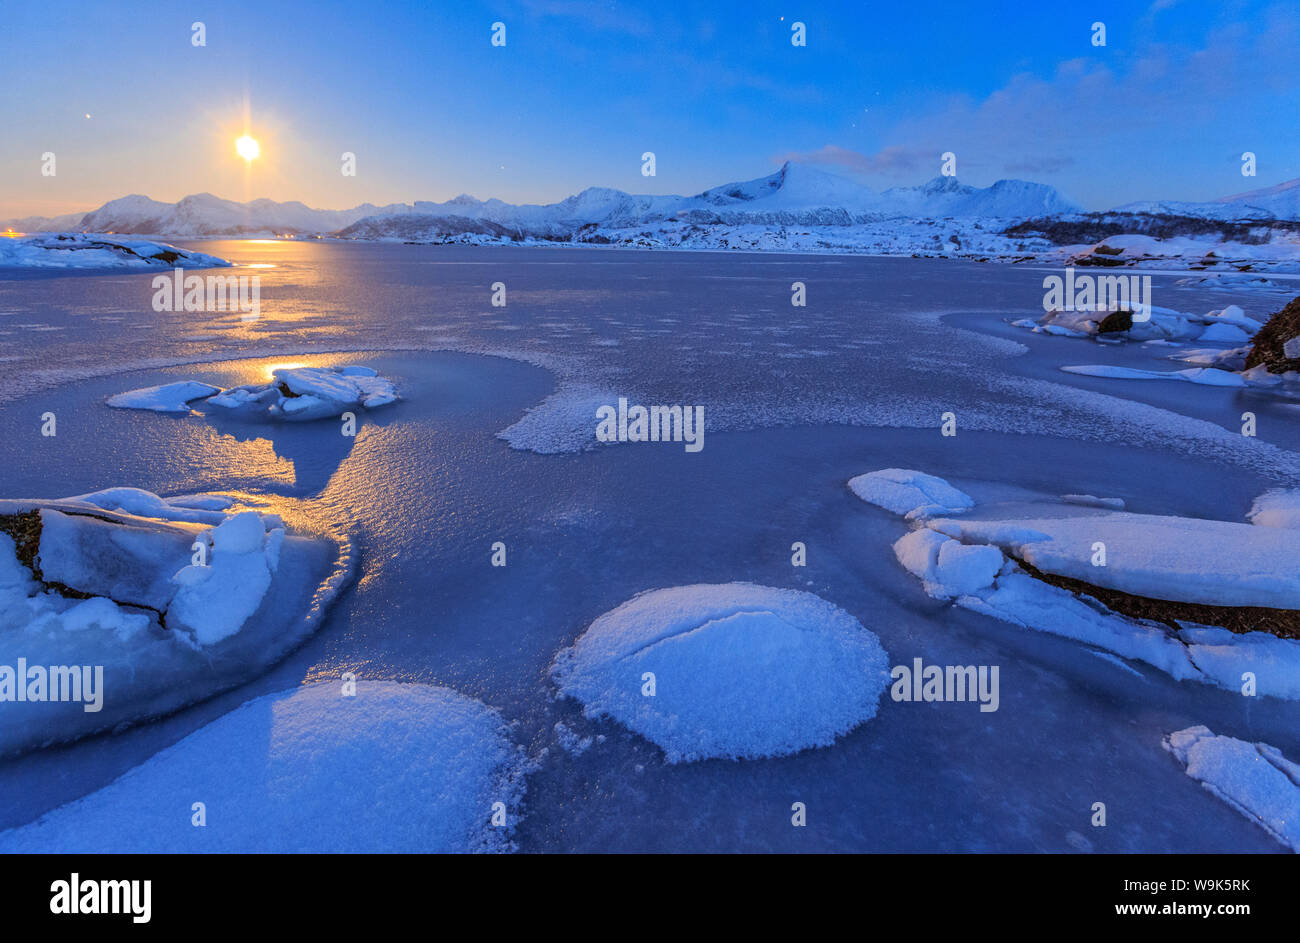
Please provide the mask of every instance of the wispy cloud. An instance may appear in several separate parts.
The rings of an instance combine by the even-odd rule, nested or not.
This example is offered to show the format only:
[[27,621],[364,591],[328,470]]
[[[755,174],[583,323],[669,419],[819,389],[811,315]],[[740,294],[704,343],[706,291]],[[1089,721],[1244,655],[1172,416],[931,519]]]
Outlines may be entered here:
[[873,154],[866,154],[834,145],[828,144],[819,149],[806,152],[791,152],[779,155],[775,159],[778,164],[787,161],[831,167],[866,176],[912,176],[927,163],[936,163],[937,152],[915,150],[899,145],[888,146]]

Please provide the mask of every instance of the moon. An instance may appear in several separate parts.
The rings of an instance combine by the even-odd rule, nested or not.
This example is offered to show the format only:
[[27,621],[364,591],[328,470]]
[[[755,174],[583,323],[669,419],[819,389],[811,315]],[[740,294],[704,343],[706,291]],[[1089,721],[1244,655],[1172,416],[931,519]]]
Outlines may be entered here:
[[260,146],[257,140],[245,134],[235,142],[235,147],[237,154],[245,160],[250,162],[260,156]]

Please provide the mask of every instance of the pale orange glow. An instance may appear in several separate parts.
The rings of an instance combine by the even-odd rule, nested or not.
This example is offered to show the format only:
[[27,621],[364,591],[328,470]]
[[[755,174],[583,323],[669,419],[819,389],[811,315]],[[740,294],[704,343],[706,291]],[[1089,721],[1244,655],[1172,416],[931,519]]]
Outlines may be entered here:
[[12,238],[16,238],[24,236],[26,234],[16,232],[11,228],[7,228],[0,236]]
[[309,366],[307,363],[299,361],[300,362],[286,362],[269,364],[266,368],[266,377],[269,379],[273,378],[275,370],[296,368]]
[[245,135],[236,140],[235,145],[235,149],[239,156],[250,162],[260,156],[260,146],[257,140],[247,135]]

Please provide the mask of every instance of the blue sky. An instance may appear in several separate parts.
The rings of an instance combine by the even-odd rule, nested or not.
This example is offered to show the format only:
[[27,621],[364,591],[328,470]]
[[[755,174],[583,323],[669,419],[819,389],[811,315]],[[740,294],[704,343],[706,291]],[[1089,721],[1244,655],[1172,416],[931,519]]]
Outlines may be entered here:
[[[772,172],[786,157],[809,162],[880,188],[921,183],[937,174],[943,150],[957,153],[959,179],[979,186],[1010,176],[1050,183],[1090,209],[1141,199],[1209,199],[1300,177],[1300,10],[1295,3],[1179,0],[1070,3],[614,3],[565,0],[435,3],[257,2],[8,4],[0,46],[8,78],[0,86],[0,216],[87,210],[129,192],[169,201],[203,190],[234,199],[268,197],[328,208],[471,195],[549,203],[592,184],[648,193],[687,193]],[[249,165],[235,155],[232,141],[246,129],[263,144],[263,157]],[[1241,177],[1243,151],[1257,154],[1258,177]],[[790,45],[792,22],[807,24],[807,47]],[[339,173],[344,150],[357,155],[356,177]],[[642,177],[640,156],[654,151],[658,175]],[[1107,46],[1091,45],[1091,24],[1106,23]],[[192,22],[205,22],[207,46],[191,45]],[[489,44],[495,21],[506,23],[506,46]],[[43,153],[56,154],[56,176],[40,176]]]

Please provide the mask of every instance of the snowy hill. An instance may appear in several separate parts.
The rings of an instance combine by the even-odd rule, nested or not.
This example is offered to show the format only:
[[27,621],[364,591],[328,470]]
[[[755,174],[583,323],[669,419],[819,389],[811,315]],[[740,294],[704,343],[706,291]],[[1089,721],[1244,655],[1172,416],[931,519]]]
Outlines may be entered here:
[[77,228],[89,232],[160,234],[188,237],[266,233],[287,233],[306,234],[332,232],[368,215],[397,213],[409,209],[403,205],[381,207],[365,204],[349,210],[316,210],[298,202],[279,203],[266,198],[240,203],[204,193],[186,197],[174,204],[162,203],[141,195],[132,195],[115,200],[84,216]]
[[303,235],[336,233],[361,238],[416,238],[443,235],[502,232],[543,239],[566,238],[589,228],[616,229],[667,221],[687,221],[710,225],[847,225],[892,218],[1000,217],[1017,218],[1072,212],[1079,209],[1047,185],[1005,179],[981,190],[942,176],[919,187],[895,188],[880,193],[855,181],[803,165],[788,162],[775,173],[752,180],[725,184],[692,196],[630,194],[616,189],[592,187],[552,204],[510,204],[497,199],[481,200],[465,194],[441,203],[424,201],[384,206],[365,204],[345,210],[319,210],[300,203],[257,199],[244,204],[204,193],[187,196],[173,205],[136,194],[116,199],[89,213],[50,218],[31,217],[8,224],[19,232],[70,231],[204,237],[286,233]]
[[1118,212],[1178,215],[1220,220],[1274,219],[1300,221],[1300,177],[1274,186],[1225,197],[1208,202],[1149,201],[1126,204],[1117,208]]
[[11,219],[4,223],[5,228],[17,233],[74,232],[80,231],[80,224],[86,212],[76,212],[53,217],[33,216]]
[[607,188],[590,188],[555,204],[514,206],[497,200],[480,201],[465,195],[442,204],[418,203],[394,220],[378,214],[343,230],[339,235],[352,238],[440,238],[471,231],[461,224],[448,231],[442,222],[450,217],[462,217],[499,226],[522,237],[547,238],[566,237],[586,228],[616,230],[667,222],[713,225],[847,226],[894,218],[996,217],[1021,219],[1041,215],[1076,212],[1079,208],[1047,185],[1005,179],[981,190],[942,176],[920,187],[890,189],[881,194],[858,182],[806,166],[788,162],[775,173],[751,180],[723,184],[691,197],[634,195]]

